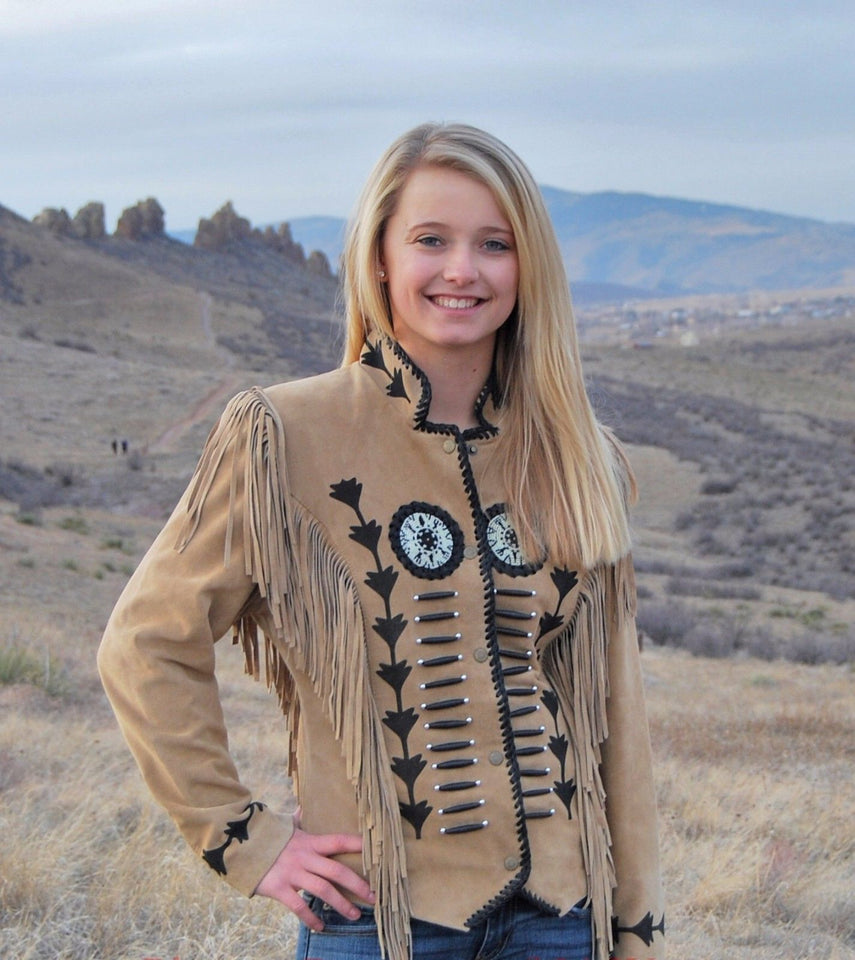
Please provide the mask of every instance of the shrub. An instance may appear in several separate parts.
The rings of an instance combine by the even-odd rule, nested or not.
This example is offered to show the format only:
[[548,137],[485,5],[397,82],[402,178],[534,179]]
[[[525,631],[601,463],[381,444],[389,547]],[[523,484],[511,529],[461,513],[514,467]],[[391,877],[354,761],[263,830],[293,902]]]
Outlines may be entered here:
[[138,471],[142,469],[144,465],[144,459],[142,454],[139,450],[134,450],[127,456],[127,465],[130,470],[134,471]]
[[754,576],[756,572],[754,565],[745,560],[736,560],[719,564],[710,571],[710,575],[718,579],[739,578],[746,578]]
[[78,465],[68,462],[57,462],[45,468],[45,475],[55,478],[61,487],[68,487],[79,485],[84,478],[82,468]]
[[729,619],[721,621],[706,619],[694,625],[685,638],[684,647],[696,656],[704,656],[712,658],[725,658],[736,652],[741,646],[741,631],[733,628],[733,623]]
[[89,527],[85,518],[80,516],[69,516],[62,519],[59,523],[59,527],[64,530],[73,532],[85,535],[89,533]]
[[748,585],[740,585],[726,582],[721,583],[711,576],[703,579],[699,578],[673,577],[667,581],[666,589],[669,594],[681,596],[689,596],[722,599],[759,600],[763,595],[759,588]]
[[76,340],[68,338],[58,338],[53,341],[54,346],[62,348],[72,349],[83,352],[93,354],[97,352],[93,346],[86,342],[81,340]]
[[700,492],[705,495],[719,495],[732,493],[738,485],[736,480],[730,479],[711,479],[704,482],[701,488]]
[[638,612],[638,628],[658,644],[673,646],[680,646],[683,639],[696,622],[696,614],[680,602],[653,602],[640,604]]
[[48,651],[41,658],[28,649],[16,643],[0,647],[0,684],[28,683],[41,688],[51,696],[58,696],[66,692],[68,679]]

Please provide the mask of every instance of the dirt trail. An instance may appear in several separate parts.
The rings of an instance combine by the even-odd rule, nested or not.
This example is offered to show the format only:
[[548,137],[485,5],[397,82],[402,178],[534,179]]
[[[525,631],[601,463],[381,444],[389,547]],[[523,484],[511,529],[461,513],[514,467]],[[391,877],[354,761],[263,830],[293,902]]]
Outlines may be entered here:
[[[191,409],[186,415],[166,429],[148,445],[147,452],[152,453],[176,452],[180,438],[201,420],[212,423],[216,414],[220,412],[226,400],[235,393],[241,382],[241,376],[233,371],[218,381]],[[200,298],[202,334],[206,343],[223,356],[225,367],[234,370],[235,358],[232,353],[219,347],[213,332],[211,321],[211,296],[201,292]]]
[[148,445],[147,452],[152,453],[175,452],[181,437],[200,421],[208,421],[213,425],[214,416],[220,412],[226,401],[236,392],[242,380],[238,374],[232,374],[217,383],[210,391],[201,398],[188,414],[173,424]]

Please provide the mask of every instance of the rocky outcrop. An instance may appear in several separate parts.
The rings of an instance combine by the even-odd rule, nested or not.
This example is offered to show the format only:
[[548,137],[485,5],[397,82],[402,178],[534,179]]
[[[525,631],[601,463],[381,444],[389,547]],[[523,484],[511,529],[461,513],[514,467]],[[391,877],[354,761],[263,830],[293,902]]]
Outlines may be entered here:
[[105,221],[105,209],[103,203],[93,201],[80,208],[71,222],[71,231],[72,235],[81,239],[98,240],[102,239],[106,236]]
[[65,208],[46,208],[33,219],[34,224],[44,227],[57,236],[71,237],[88,240],[99,240],[105,238],[105,213],[103,204],[99,202],[90,202],[79,209],[72,219]]
[[232,201],[227,201],[210,219],[204,218],[200,219],[194,242],[196,248],[214,251],[235,251],[239,248],[265,247],[275,252],[294,265],[304,267],[317,275],[327,277],[332,276],[327,258],[319,251],[315,251],[307,258],[302,245],[294,240],[288,222],[283,222],[277,227],[268,226],[263,230],[253,227],[248,219],[240,216],[235,210]]
[[295,264],[302,265],[306,262],[305,252],[301,244],[293,240],[289,223],[281,223],[277,229],[269,226],[263,231],[262,238],[265,245],[276,251]]
[[325,253],[320,250],[313,250],[310,254],[306,262],[306,269],[312,273],[325,278],[330,278],[333,276],[328,259]]
[[124,210],[117,224],[115,236],[133,240],[139,240],[163,237],[165,233],[165,220],[164,211],[156,199],[150,198]]
[[253,231],[249,220],[238,215],[234,209],[232,202],[228,201],[209,219],[201,217],[194,242],[194,246],[203,249],[216,251],[225,249],[237,243],[248,240],[252,236]]
[[33,223],[48,230],[52,233],[58,236],[71,236],[71,219],[65,208],[45,208],[33,218]]

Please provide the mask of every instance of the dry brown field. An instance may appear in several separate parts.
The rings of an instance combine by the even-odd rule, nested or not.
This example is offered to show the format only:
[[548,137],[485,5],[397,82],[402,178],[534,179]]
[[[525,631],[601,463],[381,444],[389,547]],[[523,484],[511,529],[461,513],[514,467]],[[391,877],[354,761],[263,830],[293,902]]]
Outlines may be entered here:
[[[855,957],[855,684],[852,653],[855,601],[852,597],[852,490],[826,462],[836,450],[851,456],[855,405],[851,339],[839,327],[724,333],[692,352],[667,346],[644,352],[598,343],[585,351],[598,402],[628,439],[642,494],[635,516],[641,611],[653,630],[659,618],[684,621],[683,632],[665,643],[645,642],[643,655],[660,805],[670,956],[698,960],[848,960]],[[275,905],[239,898],[192,855],[142,785],[100,689],[93,659],[109,610],[189,475],[209,428],[230,392],[288,375],[274,363],[249,367],[215,337],[239,329],[248,312],[188,288],[168,297],[149,290],[125,305],[128,339],[102,352],[97,338],[84,350],[78,340],[92,336],[84,312],[72,321],[75,344],[58,345],[61,317],[0,307],[0,466],[7,497],[0,502],[0,954],[10,960],[217,960],[286,958],[294,938],[294,922]],[[241,657],[225,640],[219,652],[221,684],[237,764],[257,794],[276,806],[291,803],[275,701],[242,673]],[[129,439],[129,454],[112,453],[112,439]],[[179,312],[181,323],[164,324],[164,308]],[[681,446],[673,438],[680,423],[689,425]],[[821,499],[824,512],[816,516],[805,506]],[[775,483],[760,468],[768,454]]]

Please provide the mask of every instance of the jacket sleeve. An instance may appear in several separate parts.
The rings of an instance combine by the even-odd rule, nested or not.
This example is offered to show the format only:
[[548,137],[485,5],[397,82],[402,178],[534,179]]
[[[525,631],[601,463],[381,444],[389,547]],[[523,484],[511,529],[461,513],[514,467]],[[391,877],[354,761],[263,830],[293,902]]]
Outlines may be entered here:
[[603,745],[601,769],[606,796],[606,811],[611,835],[616,881],[613,897],[613,956],[619,960],[663,959],[665,922],[660,876],[657,818],[651,752],[634,613],[634,588],[630,559],[626,557],[626,588],[631,594],[627,610],[615,609],[609,643],[609,697],[607,705],[608,735]]
[[[243,484],[240,463],[247,455],[247,427],[233,416],[227,421],[226,414],[212,433],[196,475],[172,515],[125,588],[109,620],[97,657],[102,681],[125,738],[155,799],[167,810],[192,848],[236,889],[250,896],[293,833],[292,817],[275,814],[255,799],[240,781],[231,757],[215,674],[214,642],[229,630],[257,594],[244,557],[242,513]],[[203,462],[208,464],[204,499],[194,505],[191,535],[186,530]],[[220,451],[212,461],[211,450]]]

